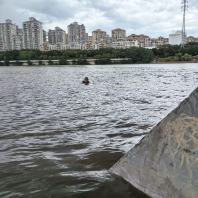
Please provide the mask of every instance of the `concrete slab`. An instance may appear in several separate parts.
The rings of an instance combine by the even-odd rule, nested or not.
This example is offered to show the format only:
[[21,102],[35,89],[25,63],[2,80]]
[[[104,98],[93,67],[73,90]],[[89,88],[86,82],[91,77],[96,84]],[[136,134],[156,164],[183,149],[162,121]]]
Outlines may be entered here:
[[149,135],[145,137],[142,141],[131,150],[117,163],[110,169],[111,173],[121,176],[135,187],[141,191],[154,198],[198,198],[198,88],[173,111],[155,127],[151,131]]

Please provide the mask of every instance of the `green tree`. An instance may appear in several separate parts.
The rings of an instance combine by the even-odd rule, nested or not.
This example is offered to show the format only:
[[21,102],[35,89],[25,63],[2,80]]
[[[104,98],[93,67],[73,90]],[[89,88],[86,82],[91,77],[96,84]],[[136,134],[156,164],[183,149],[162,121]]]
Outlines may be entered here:
[[178,53],[175,55],[176,61],[182,61],[182,53]]
[[185,54],[182,56],[182,60],[187,61],[192,61],[192,55],[190,55],[186,53],[187,54]]

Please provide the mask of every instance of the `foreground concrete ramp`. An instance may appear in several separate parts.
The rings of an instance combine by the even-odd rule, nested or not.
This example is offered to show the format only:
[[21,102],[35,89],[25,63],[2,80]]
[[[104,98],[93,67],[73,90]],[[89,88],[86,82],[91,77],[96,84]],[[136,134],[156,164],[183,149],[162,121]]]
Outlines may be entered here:
[[154,198],[198,198],[198,87],[188,98],[183,101],[180,105],[155,127],[151,131],[151,133],[147,136],[137,145],[131,150],[116,164],[110,169],[111,173],[121,176],[139,190]]

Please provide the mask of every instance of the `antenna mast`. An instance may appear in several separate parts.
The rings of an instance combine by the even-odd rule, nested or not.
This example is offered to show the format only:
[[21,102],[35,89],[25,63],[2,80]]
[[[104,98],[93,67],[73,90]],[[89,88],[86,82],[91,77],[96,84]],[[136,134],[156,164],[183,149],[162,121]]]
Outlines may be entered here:
[[186,13],[188,6],[188,0],[182,0],[182,6],[183,18],[182,33],[182,47],[184,47],[186,43]]

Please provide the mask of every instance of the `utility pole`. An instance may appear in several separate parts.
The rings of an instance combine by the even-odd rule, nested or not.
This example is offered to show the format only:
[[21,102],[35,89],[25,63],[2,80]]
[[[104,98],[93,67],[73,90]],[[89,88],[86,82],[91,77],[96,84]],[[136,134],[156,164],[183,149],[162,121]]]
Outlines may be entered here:
[[181,44],[183,48],[185,46],[186,42],[186,13],[188,6],[188,0],[182,0],[182,6],[183,18],[182,33],[182,44]]

